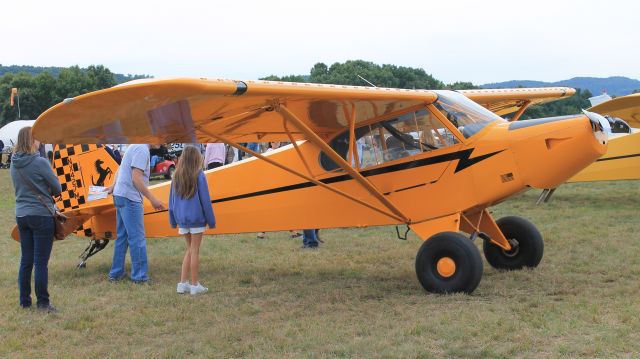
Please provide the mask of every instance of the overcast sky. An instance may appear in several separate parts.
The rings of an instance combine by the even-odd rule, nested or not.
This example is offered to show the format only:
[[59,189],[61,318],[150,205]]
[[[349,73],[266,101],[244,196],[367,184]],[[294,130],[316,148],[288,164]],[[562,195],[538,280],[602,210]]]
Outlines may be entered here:
[[421,68],[443,82],[468,81],[478,84],[516,79],[555,81],[578,76],[604,77],[618,75],[640,79],[640,1],[593,0],[479,1],[454,0],[318,1],[179,1],[116,0],[104,1],[55,1],[14,0],[3,2],[0,17],[1,50],[0,65],[60,66],[102,64],[117,73],[148,74],[158,77],[177,76],[242,79],[250,80],[269,75],[308,74],[311,67],[318,62],[329,64],[354,59]]

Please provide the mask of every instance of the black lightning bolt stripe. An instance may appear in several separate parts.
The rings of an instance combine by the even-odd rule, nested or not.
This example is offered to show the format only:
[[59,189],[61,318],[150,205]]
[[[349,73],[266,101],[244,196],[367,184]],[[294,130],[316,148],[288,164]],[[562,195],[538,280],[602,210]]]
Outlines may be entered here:
[[[364,171],[360,172],[364,177],[372,176],[426,166],[455,160],[459,160],[454,173],[459,172],[480,162],[504,151],[500,150],[471,158],[470,157],[475,148],[471,148],[454,152],[422,159]],[[296,184],[254,192],[212,200],[211,203],[219,203],[248,198],[265,195],[312,187],[317,185],[312,182],[305,182]],[[336,183],[353,179],[350,175],[346,174],[321,180],[319,181],[326,184]],[[148,212],[144,215],[149,215],[159,213],[166,212],[167,210]],[[421,185],[405,188],[410,189]]]
[[[422,159],[374,169],[363,171],[360,173],[364,177],[374,176],[386,173],[400,171],[429,165],[457,160],[459,161],[454,173],[456,173],[474,165],[503,151],[501,150],[472,158],[469,157],[475,149],[472,148],[464,150]],[[218,203],[247,198],[305,188],[316,186],[313,182],[305,182],[297,184],[286,186],[244,194],[212,200],[212,203]],[[320,180],[323,183],[328,184],[340,182],[353,179],[350,175],[343,175]]]

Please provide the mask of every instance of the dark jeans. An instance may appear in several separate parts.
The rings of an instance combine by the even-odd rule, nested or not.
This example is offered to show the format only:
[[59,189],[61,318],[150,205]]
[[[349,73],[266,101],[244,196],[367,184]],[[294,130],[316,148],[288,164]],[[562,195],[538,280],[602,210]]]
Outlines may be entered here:
[[18,278],[20,297],[20,305],[24,307],[31,306],[32,302],[31,297],[31,281],[32,271],[35,266],[35,291],[38,307],[47,307],[50,303],[48,289],[48,263],[52,249],[54,228],[54,221],[52,216],[25,216],[16,218],[19,230],[21,250],[21,259]]
[[318,247],[319,243],[317,239],[317,229],[306,229],[308,230],[303,230],[303,245],[306,247]]
[[219,167],[221,167],[223,164],[219,162],[212,162],[208,164],[207,167],[208,170],[213,169]]

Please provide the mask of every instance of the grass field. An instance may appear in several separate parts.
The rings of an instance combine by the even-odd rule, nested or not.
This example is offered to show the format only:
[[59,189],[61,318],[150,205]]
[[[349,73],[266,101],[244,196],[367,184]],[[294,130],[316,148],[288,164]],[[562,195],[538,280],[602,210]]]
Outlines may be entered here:
[[396,240],[394,227],[324,230],[321,236],[326,242],[319,251],[301,251],[299,240],[289,240],[286,232],[270,234],[269,239],[260,242],[251,234],[209,237],[202,244],[201,280],[211,291],[201,297],[178,296],[175,291],[183,249],[182,238],[171,238],[149,241],[150,275],[154,284],[142,287],[128,282],[110,283],[106,279],[113,246],[89,260],[87,269],[76,270],[77,259],[87,242],[73,238],[55,244],[50,265],[50,291],[53,304],[61,310],[55,315],[19,309],[16,279],[20,253],[19,245],[8,238],[15,221],[13,191],[6,169],[0,172],[0,282],[3,294],[0,299],[0,357],[40,357],[65,358],[88,357],[268,357],[391,357],[414,358],[447,357],[640,357],[640,182],[567,185],[558,190],[548,205],[534,206],[539,191],[530,191],[494,208],[494,216],[521,215],[536,223],[545,238],[545,256],[537,269],[514,272],[498,272],[485,263],[484,278],[473,295],[428,295],[421,289],[414,272],[415,255],[421,243],[414,236],[407,241]]

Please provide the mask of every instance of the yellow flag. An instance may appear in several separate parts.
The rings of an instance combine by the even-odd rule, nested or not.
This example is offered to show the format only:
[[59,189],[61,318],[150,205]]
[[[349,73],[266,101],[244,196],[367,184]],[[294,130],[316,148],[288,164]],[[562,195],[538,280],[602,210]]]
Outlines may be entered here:
[[12,88],[11,91],[10,102],[10,106],[13,107],[14,105],[14,96],[17,96],[18,92],[18,89],[16,88]]

